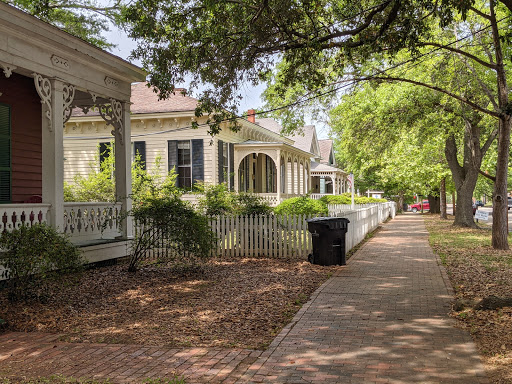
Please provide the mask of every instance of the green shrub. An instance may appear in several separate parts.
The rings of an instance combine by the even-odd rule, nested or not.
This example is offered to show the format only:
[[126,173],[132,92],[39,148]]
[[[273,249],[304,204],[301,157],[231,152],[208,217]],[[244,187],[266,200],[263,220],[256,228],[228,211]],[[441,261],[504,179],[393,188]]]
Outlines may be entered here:
[[[115,158],[111,150],[112,144],[106,151],[104,159],[98,171],[94,164],[90,164],[90,172],[85,176],[79,174],[75,175],[72,184],[64,183],[64,200],[67,202],[77,201],[84,202],[115,202],[127,196],[115,196]],[[176,185],[176,174],[174,169],[164,176],[164,172],[162,169],[162,160],[160,154],[155,158],[155,162],[151,171],[147,171],[143,166],[140,155],[138,153],[132,164],[131,174],[132,178],[132,193],[131,197],[135,204],[144,201],[149,198],[162,197],[168,195],[179,195],[180,193]]]
[[254,194],[248,193],[239,193],[237,194],[232,194],[231,198],[232,202],[233,209],[233,213],[239,215],[257,215],[268,214],[272,213],[273,209],[266,200],[261,197]]
[[[351,204],[351,193],[344,193],[340,195],[327,195],[323,196],[320,200],[325,204],[329,205],[330,204]],[[360,196],[355,196],[354,201],[355,204],[366,204],[371,203],[388,202],[384,199],[377,199],[372,197]]]
[[286,214],[319,215],[328,215],[327,205],[319,200],[311,199],[305,196],[304,196],[287,199],[274,208],[274,212],[277,214]]
[[198,184],[197,187],[202,195],[198,201],[198,207],[201,212],[208,216],[215,216],[233,213],[233,203],[231,193],[228,189],[226,183],[222,183],[217,185],[202,184]]
[[133,272],[137,270],[143,260],[149,256],[151,250],[158,249],[159,261],[172,261],[181,265],[189,265],[209,257],[216,240],[206,217],[196,212],[185,202],[175,195],[157,198],[150,198],[134,207],[130,213],[133,217],[137,225],[137,230],[133,241],[129,265],[129,271]]
[[264,199],[255,194],[247,193],[237,193],[229,191],[225,182],[217,185],[198,184],[198,190],[202,195],[198,201],[198,210],[208,216],[227,215],[231,214],[240,215],[249,215],[268,214],[272,212],[272,209]]
[[38,224],[31,227],[23,226],[10,232],[4,232],[0,237],[0,264],[6,269],[2,272],[2,276],[7,278],[8,296],[11,301],[25,300],[31,298],[44,299],[44,290],[48,281],[68,272],[78,271],[84,262],[78,249],[54,229],[46,224]]

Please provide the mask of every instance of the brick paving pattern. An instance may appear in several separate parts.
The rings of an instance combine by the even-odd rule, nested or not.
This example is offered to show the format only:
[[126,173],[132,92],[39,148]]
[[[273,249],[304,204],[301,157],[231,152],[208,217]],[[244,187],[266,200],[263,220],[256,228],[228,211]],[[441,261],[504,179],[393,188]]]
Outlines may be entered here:
[[319,288],[311,299],[297,314],[291,323],[249,369],[239,382],[315,383],[320,382],[343,383],[465,383],[487,383],[483,367],[474,344],[467,333],[454,327],[456,322],[448,317],[453,293],[444,269],[428,244],[428,235],[421,215],[399,215],[387,224],[350,259],[347,266]]
[[454,321],[447,316],[453,294],[444,270],[428,245],[426,230],[420,215],[401,215],[388,223],[350,259],[348,265],[319,288],[265,352],[242,349],[215,349],[197,348],[177,349],[136,345],[78,344],[58,342],[60,336],[40,333],[9,333],[0,335],[0,378],[2,372],[20,377],[34,377],[60,374],[67,377],[95,379],[110,379],[110,383],[142,383],[145,379],[171,377],[175,374],[184,376],[187,383],[245,383],[249,382],[304,383],[328,382],[333,383],[487,383],[481,362],[469,335],[454,327]]

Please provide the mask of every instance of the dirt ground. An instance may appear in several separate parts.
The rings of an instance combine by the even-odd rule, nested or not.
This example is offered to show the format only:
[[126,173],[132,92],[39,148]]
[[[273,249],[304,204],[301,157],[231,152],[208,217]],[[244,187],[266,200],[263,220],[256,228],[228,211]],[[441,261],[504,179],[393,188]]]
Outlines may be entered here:
[[234,347],[264,349],[290,320],[311,295],[338,267],[321,267],[301,261],[262,259],[213,260],[200,272],[178,273],[163,266],[147,266],[134,274],[126,272],[128,266],[123,264],[84,271],[78,281],[55,285],[47,303],[12,304],[7,301],[5,290],[0,292],[0,318],[8,320],[8,329],[14,331],[37,331],[63,334],[61,341],[78,342],[125,343],[180,347],[196,346],[209,347]]
[[[502,298],[512,298],[512,251],[500,251],[492,249],[490,242],[491,234],[489,229],[478,229],[456,228],[451,225],[454,220],[442,221],[436,216],[426,215],[426,223],[431,235],[430,241],[433,248],[440,256],[446,268],[451,282],[456,292],[456,301],[451,315],[457,319],[459,326],[469,331],[476,343],[484,362],[486,370],[492,383],[497,384],[512,383],[512,307],[507,306],[492,310],[474,309],[481,300],[490,296],[496,296]],[[434,230],[438,235],[432,237]]]

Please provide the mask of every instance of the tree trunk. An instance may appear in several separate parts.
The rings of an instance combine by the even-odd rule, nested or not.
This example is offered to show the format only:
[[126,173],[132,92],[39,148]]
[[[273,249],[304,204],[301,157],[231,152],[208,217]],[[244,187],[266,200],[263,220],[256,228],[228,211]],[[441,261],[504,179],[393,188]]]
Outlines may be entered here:
[[447,215],[446,194],[446,178],[442,178],[440,185],[440,218],[443,219],[447,219]]
[[498,150],[496,170],[496,179],[494,187],[493,206],[492,245],[494,249],[509,250],[508,239],[508,210],[507,187],[508,165],[510,145],[511,115],[508,93],[507,81],[501,46],[501,42],[495,12],[495,0],[490,0],[490,21],[495,49],[495,61],[497,78],[498,94],[498,104],[500,112],[498,131]]
[[508,210],[507,187],[508,165],[510,143],[511,117],[508,115],[500,119],[498,139],[498,151],[496,171],[496,180],[494,185],[493,206],[492,241],[492,245],[494,249],[509,250],[508,239]]
[[403,213],[404,209],[404,193],[403,191],[399,191],[398,198],[398,212]]
[[452,193],[452,213],[455,217],[456,211],[456,193],[454,190]]
[[438,196],[430,195],[429,193],[428,197],[429,205],[429,213],[433,214],[437,214],[440,213],[440,197]]
[[477,227],[473,217],[472,202],[473,193],[477,182],[481,161],[481,153],[479,145],[479,135],[478,128],[469,121],[465,121],[466,128],[464,138],[464,154],[463,167],[459,164],[457,156],[457,146],[453,134],[447,138],[445,148],[445,153],[448,164],[452,173],[457,194],[457,199],[456,203],[457,207],[455,215],[454,225],[464,227],[475,228]]

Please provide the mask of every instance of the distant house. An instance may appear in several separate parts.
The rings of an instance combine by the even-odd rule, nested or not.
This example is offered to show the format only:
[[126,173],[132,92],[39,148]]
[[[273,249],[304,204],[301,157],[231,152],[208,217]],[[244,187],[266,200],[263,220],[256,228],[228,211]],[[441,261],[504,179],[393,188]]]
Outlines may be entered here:
[[367,190],[366,193],[367,197],[372,197],[378,199],[382,199],[384,195],[384,191]]
[[[313,126],[304,127],[304,135],[285,137],[280,134],[281,126],[272,119],[256,119],[254,111],[250,111],[247,119],[237,119],[242,129],[237,132],[230,130],[227,122],[223,124],[219,135],[212,137],[208,132],[207,117],[196,118],[194,112],[198,101],[187,95],[185,89],[178,89],[167,99],[158,101],[158,95],[144,83],[136,83],[132,85],[131,110],[131,133],[132,153],[139,153],[147,169],[155,169],[156,159],[161,158],[160,172],[166,173],[175,168],[178,175],[177,185],[186,190],[198,182],[213,184],[226,182],[230,190],[257,193],[274,205],[286,198],[317,190],[320,194],[320,180],[324,180],[325,193],[340,193],[343,189],[345,172],[323,163],[318,171],[312,167],[319,167],[314,160],[321,160],[320,146]],[[76,174],[87,174],[92,167],[99,168],[101,156],[111,139],[110,128],[96,110],[75,110],[64,130],[65,164],[64,168],[65,180],[71,183]],[[192,121],[200,124],[198,129],[192,128]],[[185,194],[184,198],[193,199],[195,195]]]
[[[0,1],[0,232],[9,231],[20,226],[44,222],[69,235],[76,244],[95,244],[94,252],[96,259],[105,254],[112,255],[119,244],[100,246],[96,243],[111,239],[126,240],[130,235],[131,225],[119,226],[113,215],[111,205],[83,203],[63,203],[64,160],[63,128],[71,114],[72,107],[89,108],[95,106],[103,111],[102,120],[111,122],[118,166],[116,170],[116,188],[120,196],[130,195],[130,146],[126,145],[130,135],[130,103],[131,83],[145,78],[144,72],[139,68],[111,54],[97,48],[13,7]],[[129,200],[117,203],[116,209],[129,209]],[[104,222],[111,222],[102,234],[101,226]]]

